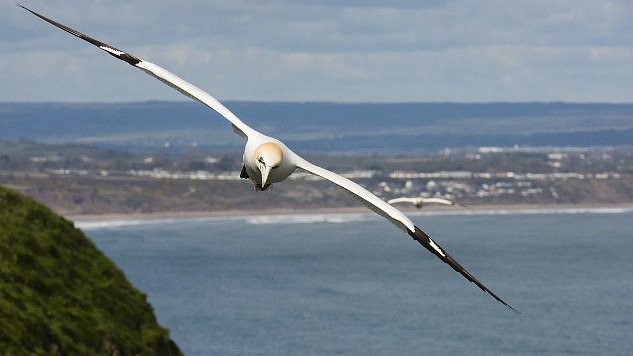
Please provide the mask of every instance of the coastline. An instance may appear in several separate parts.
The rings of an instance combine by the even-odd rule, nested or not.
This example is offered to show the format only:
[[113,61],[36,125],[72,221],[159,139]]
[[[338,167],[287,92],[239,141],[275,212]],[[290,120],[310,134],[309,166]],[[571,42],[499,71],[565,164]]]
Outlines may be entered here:
[[[126,220],[150,220],[216,217],[262,216],[287,215],[311,215],[334,214],[360,214],[364,213],[374,214],[368,209],[360,205],[359,207],[353,207],[315,208],[311,209],[277,208],[263,210],[240,210],[236,209],[230,210],[206,211],[176,211],[145,213],[138,213],[76,214],[62,215],[68,220],[75,222]],[[517,204],[484,205],[447,207],[443,206],[430,206],[419,209],[397,207],[404,213],[412,216],[426,214],[459,214],[497,212],[510,212],[547,211],[610,210],[616,209],[633,210],[633,203],[625,203],[623,204],[559,204],[555,205]]]

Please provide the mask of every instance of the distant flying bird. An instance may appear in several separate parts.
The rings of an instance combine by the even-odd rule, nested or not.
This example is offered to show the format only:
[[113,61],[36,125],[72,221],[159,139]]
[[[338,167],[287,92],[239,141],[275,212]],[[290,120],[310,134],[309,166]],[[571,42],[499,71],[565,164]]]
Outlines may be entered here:
[[121,50],[85,35],[33,11],[19,4],[15,4],[38,17],[63,30],[98,47],[114,57],[140,69],[187,96],[198,101],[214,110],[231,122],[234,131],[246,140],[243,156],[243,166],[240,177],[251,181],[256,191],[261,191],[265,190],[275,183],[282,182],[292,174],[297,168],[325,179],[338,186],[360,201],[371,210],[387,219],[396,226],[406,232],[415,240],[470,281],[512,310],[518,312],[481,283],[456,261],[425,233],[421,230],[406,216],[400,211],[350,180],[311,163],[307,161],[292,151],[279,140],[262,134],[244,123],[211,95],[198,88],[159,66],[136,57]]
[[410,203],[414,205],[418,209],[422,208],[426,204],[433,203],[437,204],[450,205],[455,205],[455,202],[450,200],[438,198],[430,198],[414,197],[410,198],[404,197],[392,199],[388,201],[389,204],[404,203]]

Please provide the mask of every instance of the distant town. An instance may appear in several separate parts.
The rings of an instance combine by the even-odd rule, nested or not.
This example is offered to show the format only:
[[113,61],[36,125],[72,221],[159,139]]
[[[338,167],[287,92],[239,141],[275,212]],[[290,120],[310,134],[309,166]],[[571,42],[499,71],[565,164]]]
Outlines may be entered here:
[[[23,140],[19,141],[0,141],[0,183],[28,195],[49,206],[59,213],[69,215],[92,214],[119,214],[169,212],[207,212],[276,209],[311,209],[321,207],[352,207],[360,205],[337,188],[315,176],[298,171],[286,182],[276,185],[272,192],[254,193],[250,183],[239,178],[241,166],[241,152],[222,152],[216,155],[196,150],[173,153],[162,151],[150,153],[117,151],[78,145],[49,145]],[[633,204],[633,147],[580,148],[576,147],[516,147],[451,148],[425,155],[385,154],[363,156],[359,154],[338,154],[317,155],[306,153],[307,158],[360,184],[384,200],[400,197],[438,197],[453,200],[460,206],[503,205],[590,205]],[[266,193],[266,199],[259,198]]]

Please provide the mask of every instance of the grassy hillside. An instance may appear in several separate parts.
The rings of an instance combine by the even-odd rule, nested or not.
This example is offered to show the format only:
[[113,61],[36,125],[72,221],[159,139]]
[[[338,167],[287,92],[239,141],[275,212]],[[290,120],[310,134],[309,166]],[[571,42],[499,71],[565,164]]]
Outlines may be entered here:
[[131,285],[120,270],[96,248],[94,244],[68,221],[54,214],[47,208],[6,188],[0,187],[0,351],[6,355],[181,355],[179,349],[170,338],[167,330],[158,325],[151,306],[146,300],[146,296]]

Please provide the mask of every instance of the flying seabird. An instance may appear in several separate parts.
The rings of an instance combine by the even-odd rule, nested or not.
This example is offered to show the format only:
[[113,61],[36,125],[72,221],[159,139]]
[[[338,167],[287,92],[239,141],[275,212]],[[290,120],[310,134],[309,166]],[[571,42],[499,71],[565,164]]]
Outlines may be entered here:
[[34,15],[63,30],[98,47],[114,57],[142,70],[185,95],[215,110],[230,122],[234,131],[246,140],[243,156],[243,166],[240,176],[251,181],[256,191],[265,190],[275,183],[282,182],[297,169],[319,176],[338,186],[361,202],[371,210],[380,215],[402,230],[436,256],[505,306],[518,313],[518,311],[504,301],[473,276],[405,215],[400,211],[350,180],[307,161],[292,151],[281,141],[258,132],[243,122],[211,95],[159,66],[118,49],[59,23],[27,8],[20,4],[15,4]]
[[432,198],[414,197],[410,198],[406,197],[400,197],[402,198],[397,198],[389,200],[388,201],[389,204],[404,203],[409,203],[413,204],[416,208],[420,209],[426,204],[432,203],[448,205],[455,205],[455,201],[439,198]]

